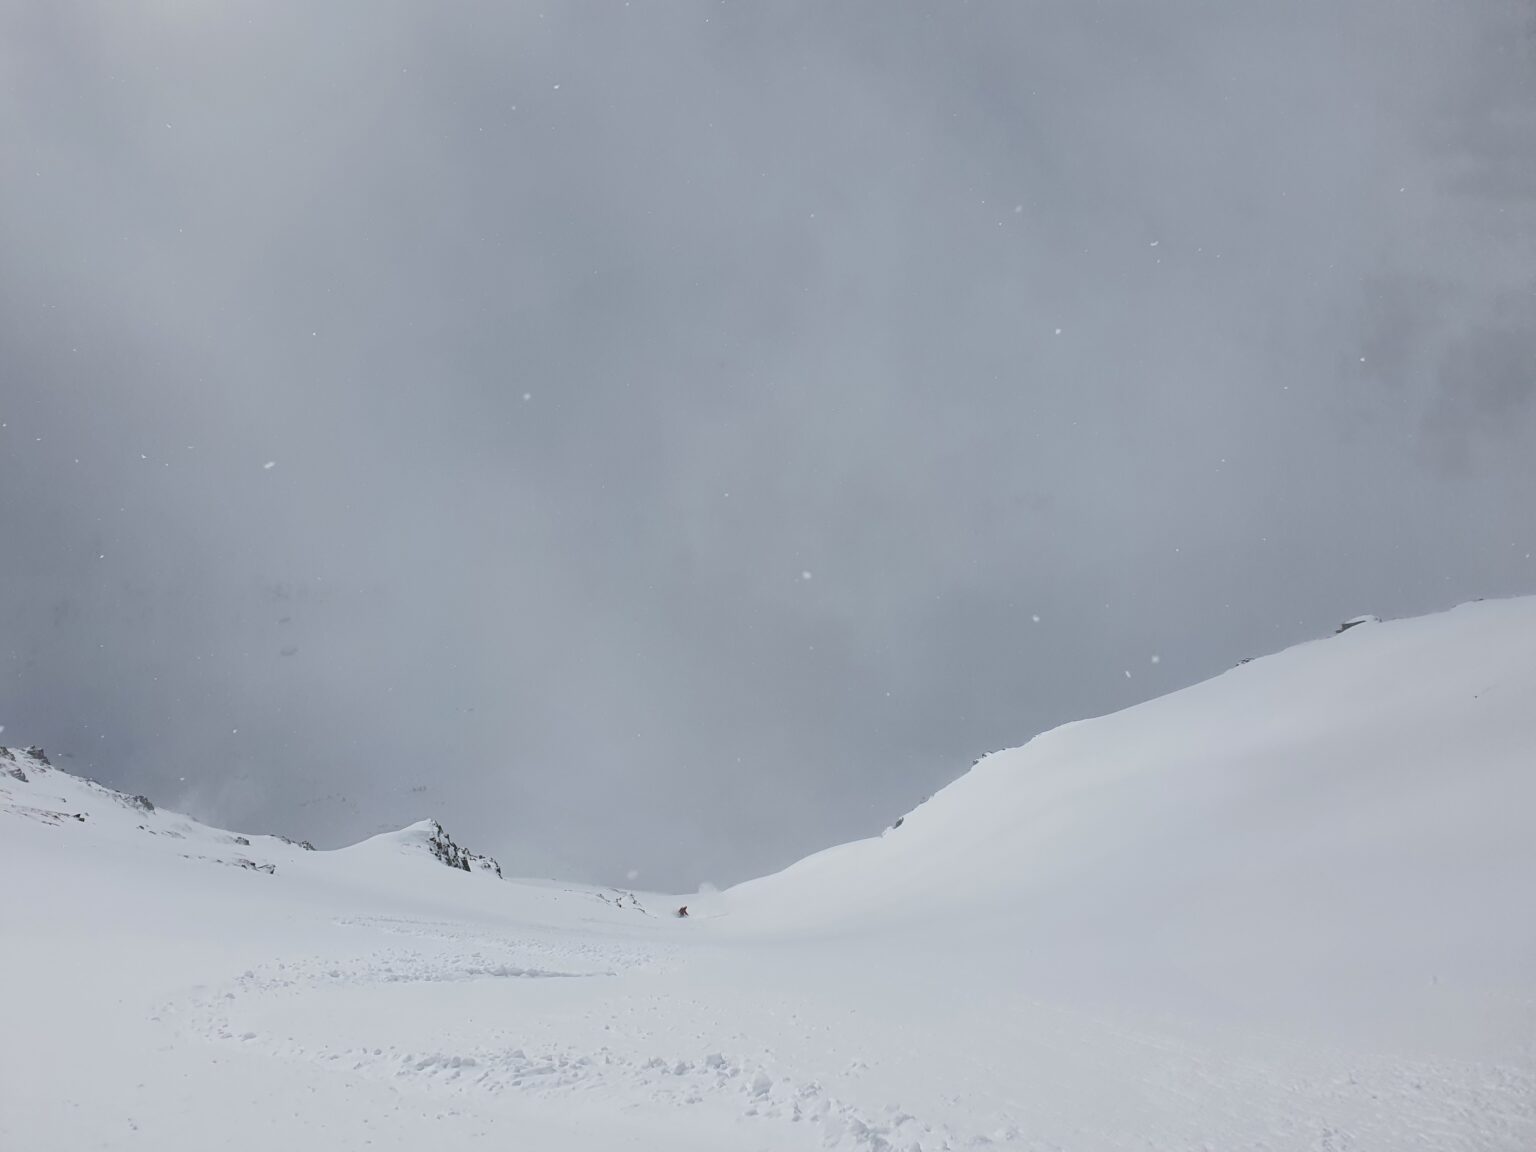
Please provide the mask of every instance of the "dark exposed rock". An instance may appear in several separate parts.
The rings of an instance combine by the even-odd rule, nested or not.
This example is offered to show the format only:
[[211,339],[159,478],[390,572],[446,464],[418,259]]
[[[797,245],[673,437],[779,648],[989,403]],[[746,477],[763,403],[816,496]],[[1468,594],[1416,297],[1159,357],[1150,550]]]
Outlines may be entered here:
[[69,819],[73,819],[83,824],[86,820],[86,813],[74,813],[23,806],[11,809],[17,815],[56,827]]
[[28,778],[23,770],[19,766],[13,767],[6,770],[9,776],[23,783],[28,783]]
[[649,915],[634,893],[619,889],[611,889],[612,896],[602,892],[593,893],[597,899],[621,909],[631,909],[645,915]]
[[25,750],[25,755],[37,762],[47,766],[52,765],[44,751],[40,746],[31,746]]
[[182,854],[184,859],[198,861],[263,873],[269,875],[275,875],[276,865],[271,863],[261,863],[245,857],[238,856],[232,859],[222,859],[214,857],[186,854]]
[[307,851],[315,851],[313,844],[306,840],[294,840],[285,836],[280,835],[276,838],[287,845],[298,847]]
[[130,806],[145,813],[151,813],[155,811],[155,805],[144,795],[141,794],[126,798],[126,803]]
[[1344,621],[1336,628],[1335,635],[1343,633],[1353,628],[1362,624],[1375,623],[1380,623],[1379,618],[1372,615],[1362,615]]
[[456,844],[448,835],[440,823],[434,820],[431,824],[433,831],[428,840],[428,846],[433,856],[447,865],[467,872],[477,870],[492,872],[498,878],[502,878],[502,872],[498,862],[491,857],[468,852]]
[[247,837],[237,835],[233,837],[233,843],[242,846],[249,846],[250,842]]

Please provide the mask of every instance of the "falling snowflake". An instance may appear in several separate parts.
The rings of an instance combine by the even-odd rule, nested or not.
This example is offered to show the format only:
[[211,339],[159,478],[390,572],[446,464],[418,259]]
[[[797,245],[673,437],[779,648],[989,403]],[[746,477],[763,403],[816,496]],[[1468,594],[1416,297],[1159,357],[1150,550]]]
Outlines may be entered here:
[[263,470],[270,470],[276,467],[276,461],[267,461],[263,466]]

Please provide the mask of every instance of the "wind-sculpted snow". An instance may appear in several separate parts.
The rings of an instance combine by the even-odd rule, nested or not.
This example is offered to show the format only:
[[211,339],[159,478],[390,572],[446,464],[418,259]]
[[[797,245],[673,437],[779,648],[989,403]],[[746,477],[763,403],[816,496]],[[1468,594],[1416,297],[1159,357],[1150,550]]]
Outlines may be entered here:
[[840,847],[733,890],[676,896],[495,879],[434,859],[432,821],[332,852],[216,829],[71,777],[30,752],[0,755],[0,1148],[291,1149],[509,1147],[584,1152],[622,1148],[720,1152],[760,1149],[1311,1152],[1528,1152],[1536,1143],[1536,842],[1528,828],[1536,803],[1536,600],[1473,605],[1435,618],[1359,625],[1130,711],[1050,733],[988,759],[878,839]]

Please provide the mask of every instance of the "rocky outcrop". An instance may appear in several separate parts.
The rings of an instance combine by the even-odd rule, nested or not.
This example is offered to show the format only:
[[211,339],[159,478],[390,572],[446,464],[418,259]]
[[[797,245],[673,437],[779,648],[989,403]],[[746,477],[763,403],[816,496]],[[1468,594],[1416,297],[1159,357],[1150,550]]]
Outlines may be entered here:
[[49,762],[42,748],[34,746],[23,750],[0,746],[0,762],[4,762],[0,768],[7,776],[22,783],[28,783],[29,779],[24,765],[32,767],[34,771],[41,767],[49,767]]
[[1379,617],[1369,614],[1354,617],[1344,621],[1337,627],[1334,634],[1338,635],[1364,624],[1375,624],[1380,623]]
[[493,873],[497,878],[502,878],[502,872],[498,862],[494,858],[469,852],[456,844],[436,820],[430,822],[430,834],[427,841],[429,849],[435,858],[451,867],[466,871],[484,871]]

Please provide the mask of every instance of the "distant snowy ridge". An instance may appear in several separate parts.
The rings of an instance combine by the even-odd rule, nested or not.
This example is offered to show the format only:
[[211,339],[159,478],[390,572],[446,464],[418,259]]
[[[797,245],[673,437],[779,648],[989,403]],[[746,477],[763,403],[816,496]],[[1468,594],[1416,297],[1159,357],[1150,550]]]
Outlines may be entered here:
[[[143,834],[197,848],[203,855],[183,852],[187,856],[273,875],[285,856],[316,851],[308,841],[295,841],[284,836],[240,834],[209,826],[184,815],[158,808],[146,795],[128,795],[52,765],[42,747],[0,748],[0,810],[48,825],[88,824],[108,835]],[[454,841],[437,820],[428,819],[351,847],[355,849],[373,844],[399,854],[434,859],[456,870],[487,873],[502,879],[501,867],[494,858],[468,851]]]

